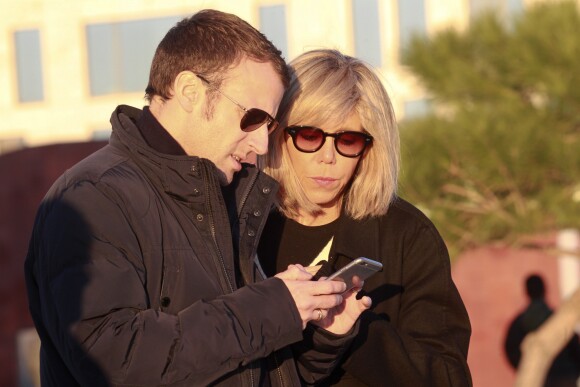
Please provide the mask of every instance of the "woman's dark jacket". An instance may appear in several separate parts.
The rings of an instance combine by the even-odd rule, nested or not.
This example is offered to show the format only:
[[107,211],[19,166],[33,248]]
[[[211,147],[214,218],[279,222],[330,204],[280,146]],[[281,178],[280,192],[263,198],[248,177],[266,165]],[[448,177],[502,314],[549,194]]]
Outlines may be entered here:
[[262,370],[267,370],[272,385],[299,386],[298,371],[309,383],[323,375],[335,365],[338,341],[329,342],[329,338],[312,329],[307,336],[321,351],[306,352],[309,362],[295,362],[286,346],[303,339],[301,318],[286,285],[277,278],[262,280],[252,258],[277,186],[273,180],[247,165],[231,185],[233,216],[228,214],[214,165],[208,160],[185,156],[169,156],[155,152],[144,142],[134,122],[142,111],[122,105],[112,115],[113,133],[109,144],[72,168],[59,178],[47,194],[38,212],[25,265],[30,310],[41,339],[41,370],[43,386],[109,385],[130,386],[170,385],[189,386],[215,385],[224,386],[256,386]]
[[[383,270],[365,281],[362,293],[371,297],[373,304],[370,310],[362,313],[359,333],[343,358],[343,362],[323,384],[353,387],[360,386],[394,386],[398,387],[451,386],[471,386],[471,379],[466,360],[471,330],[468,315],[451,277],[449,256],[445,244],[431,221],[416,208],[398,197],[390,206],[386,215],[358,221],[341,214],[329,255],[329,262],[323,265],[319,272],[319,276],[327,276],[353,259],[363,256],[382,262]],[[273,228],[268,227],[261,238],[279,238]]]

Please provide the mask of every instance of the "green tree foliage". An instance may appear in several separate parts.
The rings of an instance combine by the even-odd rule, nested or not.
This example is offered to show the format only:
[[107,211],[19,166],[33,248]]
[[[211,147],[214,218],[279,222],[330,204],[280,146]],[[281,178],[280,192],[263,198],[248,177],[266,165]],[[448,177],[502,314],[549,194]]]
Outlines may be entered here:
[[403,168],[401,182],[401,193],[424,209],[439,227],[453,253],[474,246],[499,240],[513,242],[521,235],[556,230],[567,227],[580,228],[580,14],[575,2],[540,3],[530,8],[508,23],[491,13],[474,20],[467,31],[446,30],[428,38],[415,37],[404,53],[404,63],[419,79],[432,97],[434,109],[431,115],[403,121],[401,125]]

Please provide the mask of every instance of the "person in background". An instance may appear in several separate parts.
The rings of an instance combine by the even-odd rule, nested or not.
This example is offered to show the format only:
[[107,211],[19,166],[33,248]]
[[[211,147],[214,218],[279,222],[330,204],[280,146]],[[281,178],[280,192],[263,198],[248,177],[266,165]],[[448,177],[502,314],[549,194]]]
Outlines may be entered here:
[[414,206],[396,195],[399,166],[399,135],[390,99],[380,80],[371,67],[361,61],[334,50],[314,50],[300,55],[290,63],[292,78],[278,110],[279,127],[274,131],[267,154],[259,157],[259,165],[280,183],[276,210],[270,214],[258,250],[259,259],[267,275],[274,275],[293,263],[299,263],[315,271],[320,266],[317,276],[326,276],[360,256],[382,262],[383,270],[365,281],[362,293],[371,296],[374,306],[362,314],[360,331],[337,368],[322,385],[359,386],[471,386],[471,375],[466,361],[471,329],[467,312],[451,277],[449,255],[442,238],[430,220]]
[[[526,278],[525,287],[529,302],[525,309],[514,318],[508,328],[504,343],[504,350],[510,364],[516,371],[522,358],[521,346],[524,339],[528,334],[538,329],[554,312],[545,299],[545,284],[543,278],[537,274],[531,274]],[[578,335],[574,334],[570,340],[555,358],[548,372],[544,386],[549,387],[576,387],[580,377],[580,343]]]
[[[160,42],[152,62],[146,97],[150,105],[140,109],[122,105],[111,116],[112,134],[108,145],[71,168],[54,183],[38,210],[25,263],[25,271],[30,311],[41,340],[40,358],[42,386],[151,386],[168,385],[191,386],[291,386],[316,382],[330,371],[356,332],[352,327],[359,314],[369,306],[370,299],[360,300],[344,292],[345,284],[328,281],[311,281],[312,275],[296,264],[274,277],[265,280],[254,258],[259,237],[278,186],[276,182],[245,162],[249,156],[267,152],[268,134],[278,126],[274,117],[290,76],[281,54],[261,33],[234,15],[207,9],[177,23]],[[288,345],[295,343],[304,347],[295,361]]]

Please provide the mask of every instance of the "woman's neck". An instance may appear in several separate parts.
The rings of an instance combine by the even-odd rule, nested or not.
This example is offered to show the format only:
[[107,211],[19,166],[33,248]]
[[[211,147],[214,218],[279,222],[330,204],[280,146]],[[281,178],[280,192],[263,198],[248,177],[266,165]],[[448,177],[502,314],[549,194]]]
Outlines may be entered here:
[[319,226],[324,225],[330,223],[334,221],[339,218],[340,212],[339,206],[327,209],[323,209],[315,214],[300,212],[299,216],[294,220],[299,223],[305,226]]

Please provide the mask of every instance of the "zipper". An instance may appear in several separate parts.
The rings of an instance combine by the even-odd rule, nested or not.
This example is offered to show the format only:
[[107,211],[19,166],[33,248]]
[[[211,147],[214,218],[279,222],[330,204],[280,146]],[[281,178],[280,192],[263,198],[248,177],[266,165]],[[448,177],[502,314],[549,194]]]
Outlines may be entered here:
[[239,205],[238,213],[238,217],[242,216],[241,215],[242,210],[249,196],[249,195],[253,188],[258,178],[258,172],[256,172],[252,177],[252,179],[248,185],[248,187],[245,191],[244,194],[241,199]]
[[[209,184],[205,184],[206,196],[206,203],[208,210],[210,230],[212,237],[224,275],[225,275],[231,293],[234,293],[232,282],[227,272],[224,260],[216,238],[215,224],[210,199]],[[241,199],[239,209],[238,216],[240,216],[241,212],[258,177],[258,173],[255,173]],[[250,380],[250,385],[253,387],[255,384],[255,379],[253,369],[248,368]],[[204,165],[207,176],[210,174],[208,170]],[[280,378],[282,381],[281,375]]]
[[252,369],[251,368],[249,369],[250,375],[250,382],[252,387],[254,386],[254,374]]
[[[256,182],[258,177],[258,173],[255,173],[252,178],[240,201],[239,205],[238,214],[238,218],[241,217],[242,210],[245,205],[246,202],[252,189]],[[249,367],[250,379],[250,385],[253,387],[255,382],[253,369]],[[261,367],[260,362],[258,359],[258,363],[261,369]]]
[[275,352],[272,353],[273,357],[277,372],[277,373],[279,377],[281,386],[284,387],[285,385],[279,363],[278,362],[277,356]]
[[[228,285],[231,294],[234,290],[234,289],[226,268],[222,253],[217,242],[216,235],[215,225],[211,203],[210,198],[209,182],[208,184],[205,184],[206,198],[206,204],[208,209],[208,213],[210,229],[214,246],[216,250],[218,257],[220,263]],[[204,164],[204,168],[207,176],[211,175],[210,174],[206,166]]]

